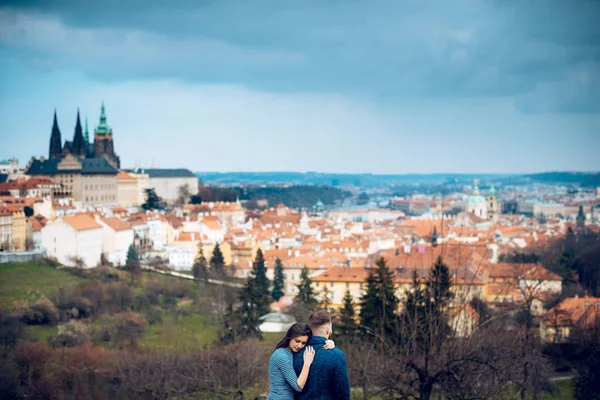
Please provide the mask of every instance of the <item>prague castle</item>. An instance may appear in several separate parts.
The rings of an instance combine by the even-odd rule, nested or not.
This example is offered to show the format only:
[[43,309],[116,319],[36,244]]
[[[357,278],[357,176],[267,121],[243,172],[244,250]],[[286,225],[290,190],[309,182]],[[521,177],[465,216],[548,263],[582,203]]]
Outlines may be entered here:
[[26,174],[30,176],[46,176],[53,180],[61,186],[53,192],[53,196],[59,198],[69,198],[84,204],[109,205],[117,205],[117,174],[120,167],[120,158],[115,154],[112,128],[108,125],[104,105],[102,104],[99,123],[94,132],[93,142],[90,141],[86,120],[85,132],[83,132],[79,111],[77,113],[74,135],[72,141],[63,142],[55,110],[53,123],[51,131],[49,149],[49,158],[32,159],[26,169]]
[[105,110],[104,104],[102,104],[99,124],[96,128],[94,134],[94,141],[90,143],[87,123],[86,119],[85,133],[83,132],[79,112],[78,110],[73,140],[65,141],[63,146],[60,130],[58,126],[57,116],[55,111],[49,146],[49,160],[62,159],[69,154],[77,158],[84,158],[88,159],[97,158],[104,158],[109,164],[115,168],[120,168],[120,158],[115,154],[112,128],[108,125]]

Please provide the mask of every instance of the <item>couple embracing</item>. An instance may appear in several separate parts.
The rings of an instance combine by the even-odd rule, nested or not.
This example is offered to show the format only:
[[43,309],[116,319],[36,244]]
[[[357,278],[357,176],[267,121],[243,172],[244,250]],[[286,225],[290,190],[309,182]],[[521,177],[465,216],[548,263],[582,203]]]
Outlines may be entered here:
[[332,333],[332,320],[330,314],[326,311],[317,311],[310,316],[308,324],[296,323],[290,327],[285,336],[278,344],[269,361],[270,390],[267,400],[331,400],[335,399],[348,400],[350,396],[350,388],[345,357],[343,352],[335,347],[333,341],[329,340]]

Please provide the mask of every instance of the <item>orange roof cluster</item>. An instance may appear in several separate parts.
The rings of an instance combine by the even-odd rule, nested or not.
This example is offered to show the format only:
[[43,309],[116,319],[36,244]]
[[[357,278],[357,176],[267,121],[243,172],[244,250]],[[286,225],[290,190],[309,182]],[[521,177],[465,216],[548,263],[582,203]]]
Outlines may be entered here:
[[133,176],[125,171],[121,170],[117,173],[116,177],[118,181],[125,182],[137,182],[137,179]]
[[105,217],[101,219],[103,220],[102,221],[111,228],[116,231],[121,231],[130,230],[133,228],[127,222],[120,219],[116,217]]
[[600,298],[586,296],[579,298],[566,298],[556,306],[545,313],[543,317],[544,321],[551,325],[562,326],[573,326],[577,325],[584,326],[588,326],[600,322]]
[[438,236],[441,237],[442,235],[446,236],[448,232],[448,220],[420,219],[411,219],[409,220],[405,220],[399,225],[403,229],[405,233],[411,232],[420,237],[425,238],[431,238],[435,226]]
[[311,278],[312,282],[329,282],[352,283],[363,283],[366,281],[369,274],[369,270],[365,268],[341,267],[333,267],[328,270],[322,273]]
[[42,221],[38,220],[40,219],[34,218],[33,217],[28,219],[34,232],[40,232],[45,224],[43,226]]
[[62,220],[78,231],[88,230],[102,228],[102,226],[97,222],[95,218],[86,214],[79,214],[71,216],[63,216]]

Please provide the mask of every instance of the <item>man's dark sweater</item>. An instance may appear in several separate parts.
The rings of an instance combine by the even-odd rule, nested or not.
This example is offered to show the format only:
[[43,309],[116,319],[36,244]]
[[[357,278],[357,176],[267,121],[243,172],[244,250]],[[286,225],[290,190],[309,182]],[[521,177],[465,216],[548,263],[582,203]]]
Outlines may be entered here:
[[[340,349],[325,350],[323,347],[327,338],[319,336],[313,336],[308,341],[307,346],[312,346],[315,351],[315,358],[310,369],[307,381],[302,392],[295,392],[295,399],[300,400],[346,400],[350,399],[350,388],[345,355]],[[303,354],[306,347],[294,355],[294,368],[297,375],[299,375],[303,366]]]

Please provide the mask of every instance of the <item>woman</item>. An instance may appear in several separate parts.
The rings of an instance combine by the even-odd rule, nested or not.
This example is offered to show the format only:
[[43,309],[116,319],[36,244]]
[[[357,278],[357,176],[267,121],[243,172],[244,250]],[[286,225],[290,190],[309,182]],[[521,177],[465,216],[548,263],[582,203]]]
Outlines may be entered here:
[[[302,391],[307,379],[310,368],[315,356],[314,349],[310,346],[304,351],[303,358],[304,364],[300,374],[297,378],[293,365],[293,354],[304,348],[311,334],[310,330],[306,324],[302,323],[294,323],[288,330],[284,338],[277,344],[276,348],[269,361],[270,387],[270,391],[267,400],[292,400],[294,397],[294,391]],[[325,349],[330,349],[336,347],[332,340],[328,340],[324,346]]]

